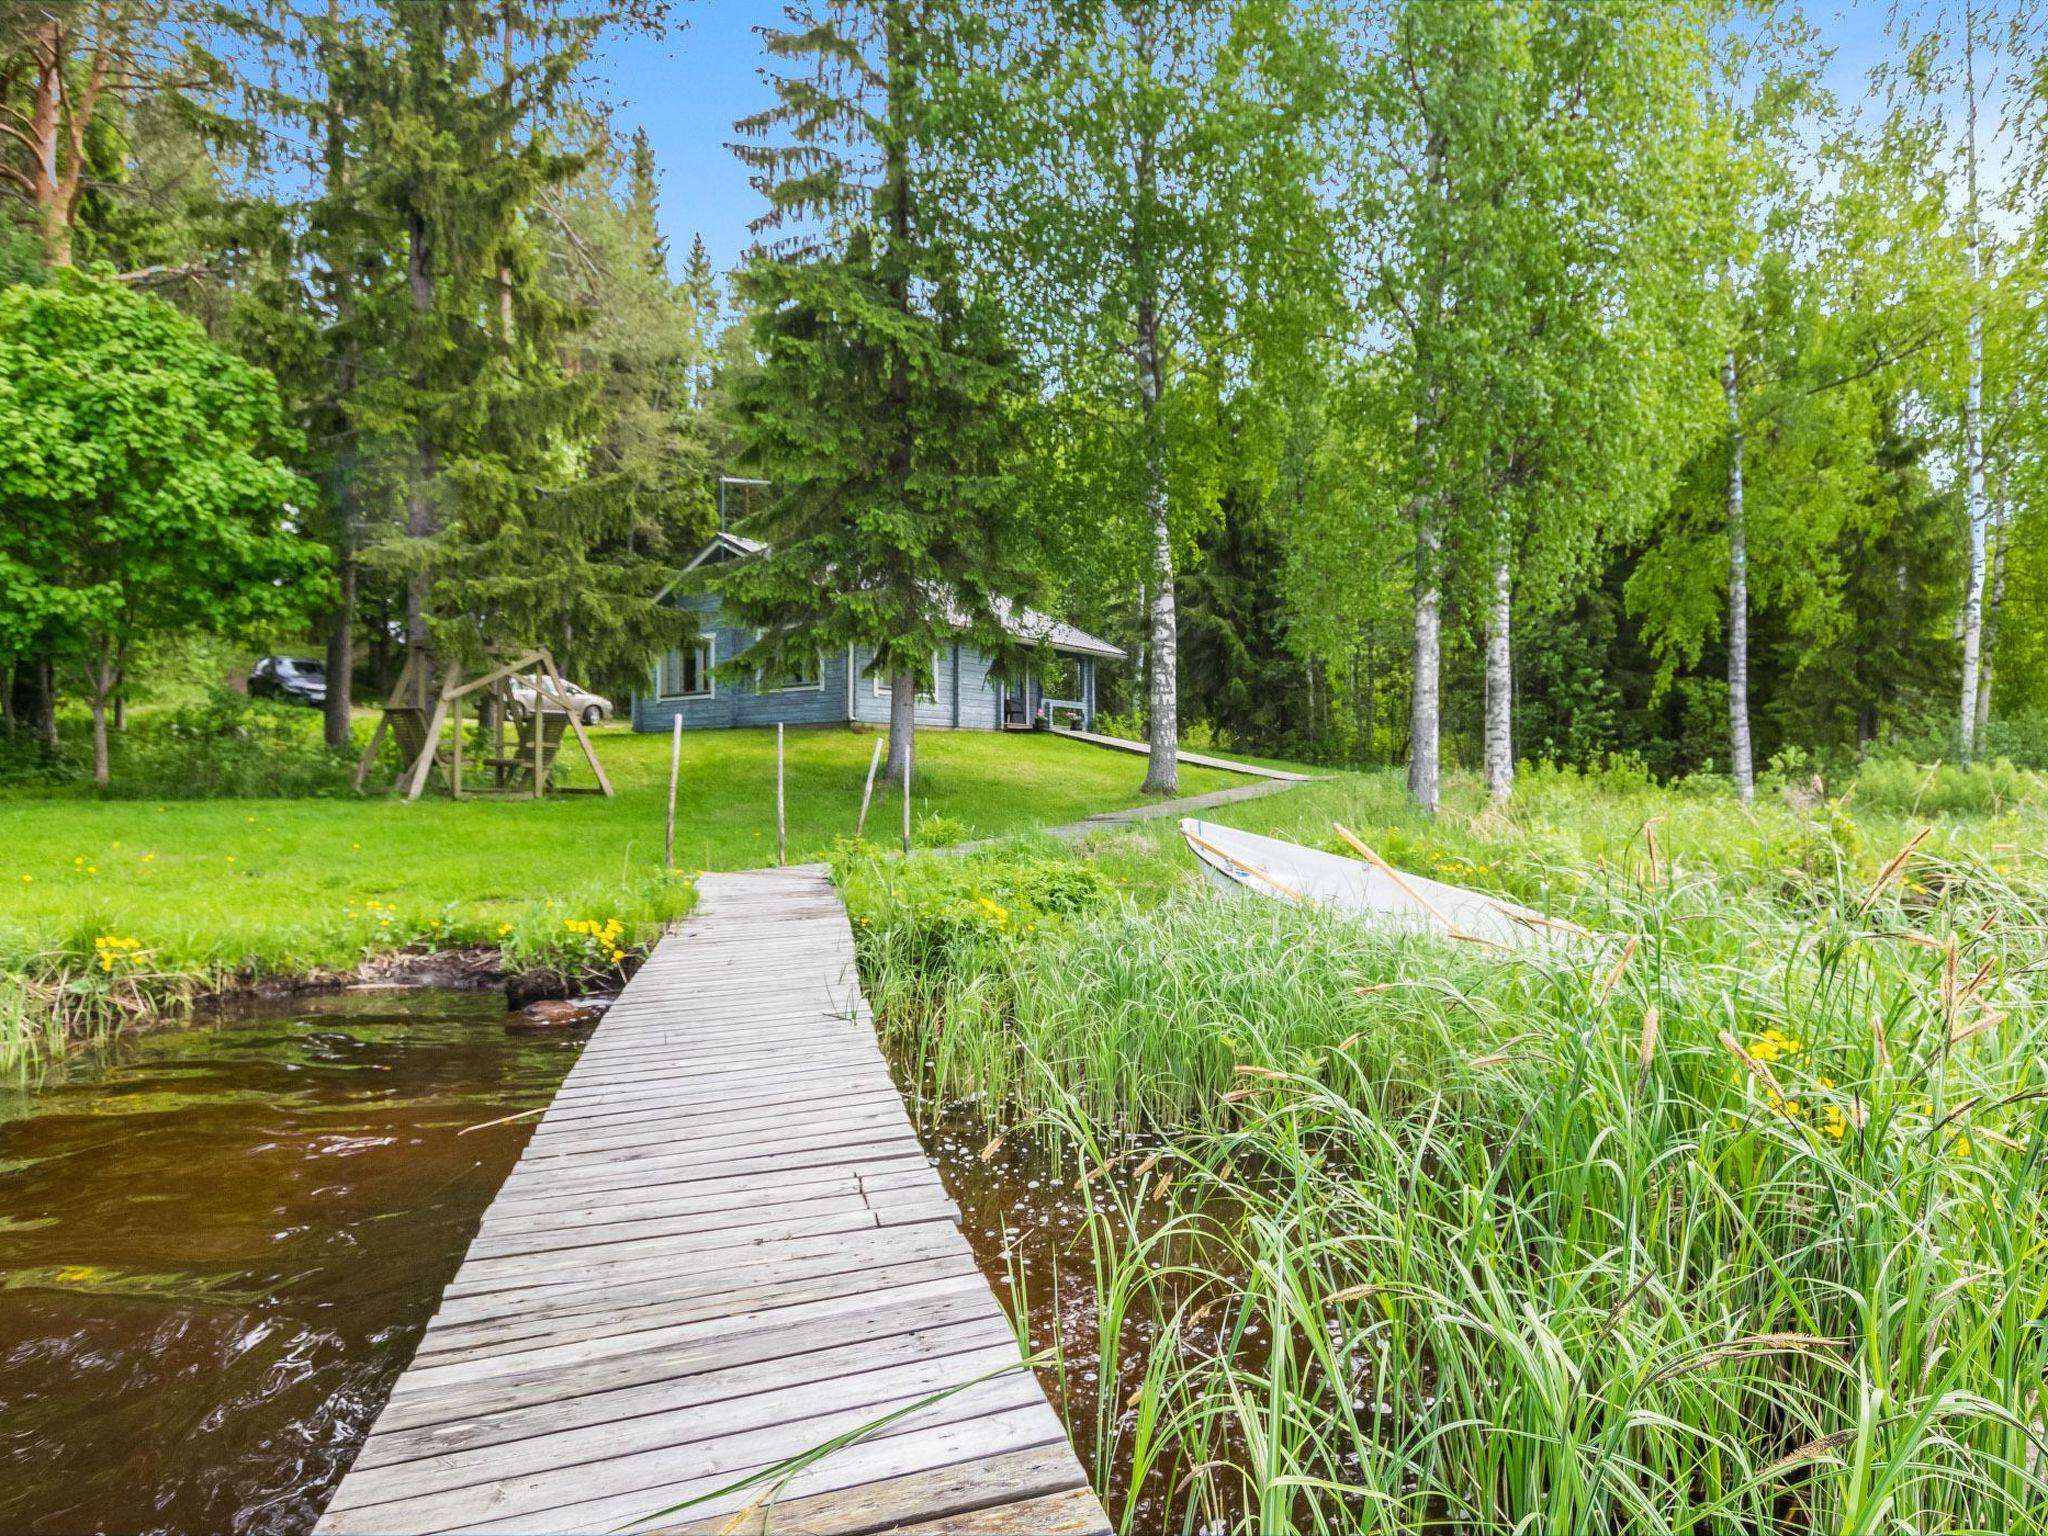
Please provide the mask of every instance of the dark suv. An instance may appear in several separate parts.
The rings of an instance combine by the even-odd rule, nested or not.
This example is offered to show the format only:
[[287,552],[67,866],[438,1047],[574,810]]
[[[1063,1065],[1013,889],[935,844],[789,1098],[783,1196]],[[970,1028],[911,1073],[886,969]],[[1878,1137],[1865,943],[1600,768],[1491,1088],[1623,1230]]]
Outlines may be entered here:
[[249,674],[248,691],[251,697],[301,703],[317,707],[324,706],[327,695],[327,677],[323,662],[308,659],[273,656],[259,659]]

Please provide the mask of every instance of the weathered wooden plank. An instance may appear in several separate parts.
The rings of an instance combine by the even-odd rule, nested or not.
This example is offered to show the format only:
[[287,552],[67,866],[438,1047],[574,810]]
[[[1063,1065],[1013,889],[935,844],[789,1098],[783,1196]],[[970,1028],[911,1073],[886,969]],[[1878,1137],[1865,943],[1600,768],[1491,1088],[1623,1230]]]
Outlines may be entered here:
[[905,1305],[918,1305],[917,1286],[980,1277],[971,1258],[951,1249],[935,1255],[848,1268],[839,1265],[817,1274],[793,1275],[778,1269],[770,1277],[713,1294],[679,1300],[664,1289],[637,1300],[609,1295],[594,1305],[551,1313],[520,1312],[476,1323],[445,1322],[427,1335],[416,1359],[430,1362],[512,1356],[570,1341],[613,1337],[739,1313],[771,1320],[780,1309],[847,1295],[872,1295],[880,1301],[894,1300],[889,1293],[902,1289]]
[[[526,1307],[545,1302],[549,1293],[591,1298],[594,1284],[601,1284],[607,1294],[616,1294],[638,1282],[666,1283],[679,1296],[728,1288],[738,1270],[776,1269],[801,1263],[857,1261],[859,1256],[880,1257],[907,1247],[911,1240],[907,1234],[870,1223],[849,1230],[780,1237],[774,1242],[720,1254],[715,1264],[680,1265],[675,1255],[659,1252],[587,1266],[566,1274],[552,1270],[535,1275],[484,1276],[466,1283],[460,1270],[446,1295],[443,1315],[474,1304],[485,1308]],[[942,1249],[959,1240],[950,1222],[932,1221],[908,1230],[942,1234],[924,1245],[928,1251]]]
[[[678,1084],[663,1084],[642,1092],[596,1096],[592,1101],[558,1106],[544,1118],[536,1137],[557,1127],[632,1124],[648,1119],[663,1119],[678,1113],[703,1113],[704,1096],[699,1090]],[[885,1087],[868,1073],[852,1080],[835,1073],[824,1073],[822,1086],[807,1078],[792,1086],[766,1085],[756,1091],[718,1095],[721,1119],[743,1113],[784,1111],[793,1104],[822,1108],[872,1102],[899,1102],[892,1084]]]
[[[757,1433],[783,1444],[796,1424],[820,1441],[830,1436],[814,1427],[822,1423],[856,1424],[1002,1370],[1015,1362],[1014,1341],[984,1333],[968,1347],[951,1353],[912,1352],[905,1358],[823,1376],[804,1374],[801,1361],[749,1387],[733,1382],[722,1397],[667,1406],[654,1389],[643,1389],[653,1406],[630,1405],[630,1417],[587,1419],[588,1400],[539,1407],[522,1415],[524,1432],[514,1439],[464,1446],[413,1446],[417,1454],[403,1461],[368,1467],[350,1478],[347,1495],[359,1505],[450,1496],[462,1490],[518,1480],[524,1497],[550,1502],[564,1487],[579,1497],[597,1483],[637,1479],[641,1472],[612,1465],[637,1458],[658,1458],[664,1467],[715,1455],[713,1445],[730,1447]],[[1028,1401],[1013,1385],[1006,1404]]]
[[510,1186],[500,1198],[514,1205],[537,1199],[548,1199],[569,1191],[592,1193],[658,1186],[668,1187],[721,1180],[738,1174],[844,1166],[853,1159],[865,1164],[910,1159],[923,1162],[922,1148],[913,1139],[896,1134],[867,1137],[855,1142],[794,1146],[779,1142],[756,1152],[737,1156],[729,1151],[713,1162],[687,1155],[674,1158],[641,1158],[611,1166],[599,1161],[584,1169],[523,1177],[516,1188]]
[[958,1214],[925,1154],[874,1041],[871,1013],[859,994],[850,926],[820,870],[705,878],[699,914],[661,945],[593,1035],[484,1219],[420,1346],[318,1527],[322,1532],[605,1531],[690,1503],[690,1522],[742,1512],[769,1493],[808,1530],[953,1529],[1099,1531],[1106,1525],[1056,1417],[1019,1355],[1015,1333],[956,1227]]
[[[535,1176],[546,1177],[549,1161],[599,1153],[628,1157],[652,1146],[674,1150],[732,1144],[759,1145],[789,1124],[790,1107],[784,1104],[772,1112],[724,1117],[685,1117],[672,1110],[666,1121],[654,1120],[622,1127],[588,1126],[557,1130],[533,1156],[530,1166]],[[812,1136],[883,1127],[914,1135],[900,1104],[874,1102],[822,1107],[804,1116],[805,1131]]]
[[[886,1426],[789,1479],[788,1490],[801,1493],[856,1486],[877,1476],[898,1475],[942,1463],[996,1455],[1064,1438],[1059,1424],[1040,1395],[1035,1403],[992,1414],[979,1414],[979,1405],[956,1399]],[[739,1509],[764,1492],[764,1485],[733,1493],[723,1491],[734,1481],[784,1466],[791,1458],[779,1456],[775,1461],[728,1468],[722,1465],[707,1475],[679,1477],[646,1487],[597,1494],[570,1504],[441,1528],[478,1532],[480,1536],[504,1536],[535,1531],[611,1531],[623,1525],[646,1523],[687,1500],[701,1500],[696,1510]],[[658,1460],[645,1470],[658,1470]]]
[[929,1406],[918,1407],[945,1384],[813,1413],[792,1406],[793,1417],[721,1436],[605,1455],[601,1436],[581,1442],[593,1455],[577,1464],[511,1474],[470,1485],[434,1488],[432,1478],[442,1458],[407,1464],[409,1485],[420,1484],[423,1491],[388,1500],[344,1505],[339,1500],[352,1496],[353,1473],[342,1485],[320,1528],[341,1531],[608,1530],[618,1523],[649,1517],[686,1498],[714,1492],[735,1479],[870,1426],[877,1442],[935,1428],[954,1430],[969,1453],[1012,1448],[1002,1442],[1006,1430],[1042,1439],[1047,1420],[1058,1427],[1035,1381],[1013,1373],[954,1392]]
[[741,1515],[726,1514],[648,1527],[648,1536],[852,1536],[901,1530],[904,1520],[945,1520],[955,1532],[979,1532],[984,1518],[1004,1509],[1087,1490],[1081,1485],[1079,1465],[1063,1441],[993,1457],[870,1482],[843,1491],[761,1501]]
[[[527,1409],[590,1399],[587,1411],[602,1418],[724,1397],[736,1383],[743,1393],[760,1379],[754,1368],[775,1361],[797,1379],[819,1374],[839,1374],[897,1360],[947,1353],[948,1340],[1015,1342],[1005,1326],[989,1318],[984,1298],[957,1276],[948,1292],[927,1291],[914,1313],[870,1293],[829,1299],[794,1316],[746,1319],[753,1326],[735,1327],[729,1318],[574,1344],[555,1343],[523,1355],[453,1364],[496,1368],[459,1372],[449,1365],[419,1373],[432,1379],[394,1396],[358,1464],[407,1459],[390,1452],[387,1439],[434,1427],[440,1444],[489,1441],[497,1424],[518,1421]],[[665,1385],[665,1394],[618,1399],[616,1393]]]
[[435,1327],[546,1312],[565,1316],[659,1299],[696,1300],[722,1296],[738,1297],[761,1283],[857,1271],[899,1259],[960,1258],[971,1264],[973,1257],[951,1223],[928,1223],[907,1229],[881,1230],[791,1244],[772,1253],[719,1264],[709,1275],[663,1275],[623,1284],[608,1276],[594,1277],[593,1285],[585,1289],[519,1290],[448,1299],[433,1321]]
[[949,1515],[890,1527],[895,1536],[957,1536],[969,1529],[977,1536],[1113,1536],[1102,1506],[1091,1490],[1084,1487],[975,1510],[968,1522]]
[[470,1249],[472,1261],[584,1250],[607,1250],[587,1254],[586,1263],[610,1258],[613,1244],[646,1239],[742,1232],[749,1228],[769,1229],[778,1224],[849,1217],[865,1212],[878,1227],[902,1221],[953,1220],[954,1207],[942,1195],[914,1188],[906,1191],[883,1191],[871,1196],[855,1192],[825,1199],[770,1205],[758,1203],[716,1211],[636,1218],[581,1227],[554,1225],[543,1231],[481,1234]]

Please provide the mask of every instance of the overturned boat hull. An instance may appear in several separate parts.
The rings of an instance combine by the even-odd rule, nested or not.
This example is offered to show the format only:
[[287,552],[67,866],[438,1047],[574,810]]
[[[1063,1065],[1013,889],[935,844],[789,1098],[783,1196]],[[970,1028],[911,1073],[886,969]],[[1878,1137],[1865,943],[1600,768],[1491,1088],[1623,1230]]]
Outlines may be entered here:
[[1380,924],[1448,936],[1503,948],[1539,946],[1582,935],[1584,931],[1499,898],[1373,863],[1186,817],[1179,827],[1206,878],[1221,886],[1351,914]]

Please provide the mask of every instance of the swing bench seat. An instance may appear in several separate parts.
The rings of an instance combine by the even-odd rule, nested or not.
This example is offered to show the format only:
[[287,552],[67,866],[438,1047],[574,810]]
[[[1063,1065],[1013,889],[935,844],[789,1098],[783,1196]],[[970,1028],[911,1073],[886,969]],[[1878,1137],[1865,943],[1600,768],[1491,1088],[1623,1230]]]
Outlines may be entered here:
[[484,758],[484,765],[492,771],[495,788],[506,790],[534,787],[536,768],[534,734],[536,728],[540,731],[539,756],[540,781],[544,784],[551,782],[553,765],[568,727],[569,717],[565,711],[542,710],[537,717],[531,712],[517,722],[517,742],[511,754]]
[[[405,773],[428,748],[428,710],[410,705],[386,705],[383,724],[389,729],[400,766],[400,781],[375,789],[375,793],[395,792],[401,789]],[[451,764],[446,750],[436,745],[432,766],[440,771],[444,784],[449,780]]]

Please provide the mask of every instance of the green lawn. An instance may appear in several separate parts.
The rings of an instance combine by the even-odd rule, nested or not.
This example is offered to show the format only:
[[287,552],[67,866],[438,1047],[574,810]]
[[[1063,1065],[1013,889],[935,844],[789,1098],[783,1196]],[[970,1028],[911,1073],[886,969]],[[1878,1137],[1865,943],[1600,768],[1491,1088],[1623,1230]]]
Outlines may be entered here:
[[[120,976],[190,984],[227,974],[283,974],[353,966],[378,949],[481,943],[503,945],[515,959],[560,958],[567,919],[619,919],[637,940],[689,903],[688,881],[665,878],[661,866],[668,739],[610,726],[594,733],[617,797],[565,796],[545,800],[351,799],[147,801],[35,795],[0,800],[0,1057],[9,1023],[37,1010],[23,978],[49,985],[109,985]],[[1046,826],[1137,801],[1142,760],[1047,737],[923,732],[912,809],[925,843]],[[727,731],[685,737],[676,860],[683,874],[774,863],[774,732]],[[852,833],[874,734],[827,727],[788,733],[788,851],[792,861],[810,858]],[[885,844],[898,836],[900,801],[879,790],[868,833]],[[1183,770],[1184,793],[1223,787],[1235,778],[1208,770]],[[100,965],[96,939],[137,940],[112,972]]]

